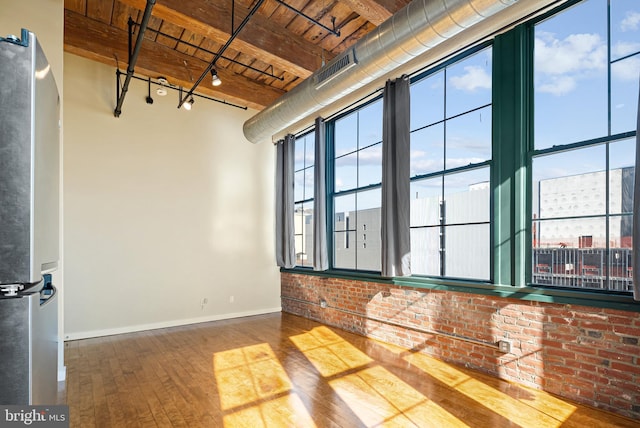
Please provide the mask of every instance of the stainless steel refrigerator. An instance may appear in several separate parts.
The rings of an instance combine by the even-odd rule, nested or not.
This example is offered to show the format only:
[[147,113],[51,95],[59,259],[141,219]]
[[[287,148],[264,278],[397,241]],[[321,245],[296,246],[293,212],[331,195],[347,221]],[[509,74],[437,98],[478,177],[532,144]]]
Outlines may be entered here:
[[58,304],[57,291],[51,280],[51,275],[59,266],[59,179],[60,102],[57,87],[49,64],[35,35],[23,29],[20,37],[10,36],[0,39],[0,359],[0,404],[57,404]]

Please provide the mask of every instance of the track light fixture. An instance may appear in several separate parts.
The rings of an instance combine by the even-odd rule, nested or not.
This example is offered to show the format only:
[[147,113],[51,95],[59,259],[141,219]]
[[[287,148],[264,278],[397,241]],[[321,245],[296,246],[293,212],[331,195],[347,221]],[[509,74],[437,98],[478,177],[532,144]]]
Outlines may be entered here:
[[222,82],[221,81],[217,74],[216,70],[215,69],[211,69],[210,71],[212,76],[212,85],[215,86],[220,86]]
[[166,78],[161,76],[156,79],[159,85],[159,86],[156,90],[156,94],[160,96],[166,96],[167,94],[167,88],[166,88],[169,84]]
[[191,110],[193,105],[195,101],[192,95],[189,100],[184,103],[183,106],[185,109],[185,110],[189,111]]

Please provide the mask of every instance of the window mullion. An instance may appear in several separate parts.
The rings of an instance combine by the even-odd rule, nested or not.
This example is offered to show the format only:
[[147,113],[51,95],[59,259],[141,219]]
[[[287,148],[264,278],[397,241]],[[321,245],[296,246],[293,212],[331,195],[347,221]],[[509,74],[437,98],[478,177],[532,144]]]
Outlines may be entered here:
[[493,282],[500,285],[525,286],[530,275],[531,236],[530,215],[531,208],[530,193],[531,175],[527,160],[531,136],[531,102],[533,45],[530,26],[521,25],[512,31],[496,37],[494,42],[493,93],[493,135],[492,140],[493,164],[491,169],[492,209],[493,224],[492,229],[493,244],[492,259],[493,270],[492,277]]

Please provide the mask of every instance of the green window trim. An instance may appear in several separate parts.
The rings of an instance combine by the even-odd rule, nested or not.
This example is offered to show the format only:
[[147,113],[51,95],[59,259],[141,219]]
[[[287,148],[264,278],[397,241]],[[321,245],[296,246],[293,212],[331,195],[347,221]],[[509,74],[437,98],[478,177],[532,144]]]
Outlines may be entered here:
[[[444,277],[419,276],[386,278],[375,272],[331,268],[327,271],[319,272],[307,268],[281,269],[281,272],[381,283],[396,286],[470,293],[517,300],[598,307],[640,312],[640,302],[635,302],[629,293],[604,290],[594,290],[537,285],[532,285],[532,204],[532,162],[534,157],[549,153],[635,137],[636,131],[627,132],[592,140],[536,150],[534,146],[533,83],[534,31],[535,24],[579,2],[571,1],[565,5],[533,20],[519,25],[487,42],[456,55],[425,73],[432,73],[491,44],[493,49],[492,92],[492,159],[486,163],[491,167],[491,234],[492,244],[490,281],[452,279]],[[328,219],[333,217],[333,197],[343,192],[333,192],[333,181],[328,179],[327,187],[328,201]],[[333,126],[327,126],[327,158],[332,160],[334,131]],[[333,231],[330,225],[327,232],[330,248],[333,248]],[[333,177],[333,162],[327,162],[327,177]]]
[[532,132],[531,125],[532,113],[529,108],[532,97],[531,76],[533,52],[533,38],[530,26],[523,24],[504,34],[497,36],[494,41],[493,95],[494,99],[493,130],[493,167],[491,171],[491,189],[493,197],[493,216],[492,231],[494,243],[493,260],[493,283],[501,285],[524,287],[531,275],[531,241],[530,218],[531,206],[530,193],[531,173],[528,160],[529,147],[532,143]]

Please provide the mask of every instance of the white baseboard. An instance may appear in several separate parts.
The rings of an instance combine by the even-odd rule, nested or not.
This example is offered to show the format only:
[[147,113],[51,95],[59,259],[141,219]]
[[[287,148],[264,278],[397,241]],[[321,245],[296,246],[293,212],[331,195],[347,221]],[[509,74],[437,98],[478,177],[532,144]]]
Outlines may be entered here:
[[173,327],[215,321],[272,313],[281,312],[281,307],[250,311],[224,314],[219,314],[202,317],[178,320],[165,321],[156,323],[144,324],[115,328],[80,332],[66,333],[64,337],[64,341],[69,341],[106,336],[137,332],[156,329]]

